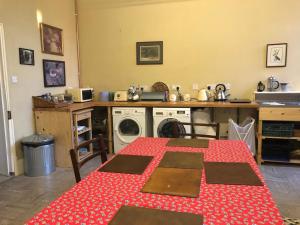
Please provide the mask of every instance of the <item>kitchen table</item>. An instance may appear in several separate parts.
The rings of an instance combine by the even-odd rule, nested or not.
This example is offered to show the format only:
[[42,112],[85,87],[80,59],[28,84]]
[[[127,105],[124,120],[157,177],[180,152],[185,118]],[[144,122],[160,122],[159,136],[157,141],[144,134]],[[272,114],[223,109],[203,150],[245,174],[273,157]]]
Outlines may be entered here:
[[[209,148],[173,147],[165,146],[169,139],[159,138],[139,138],[122,150],[119,154],[127,154],[155,156],[142,175],[137,175],[102,172],[96,170],[91,173],[84,179],[29,220],[26,224],[108,224],[119,209],[124,205],[144,207],[198,214],[202,214],[204,218],[204,224],[218,225],[225,224],[277,224],[284,225],[279,212],[261,173],[245,143],[241,141],[217,140],[209,140]],[[141,192],[142,188],[154,170],[158,165],[164,154],[167,150],[189,152],[204,152],[204,161],[227,162],[247,162],[258,176],[263,182],[263,186],[228,185],[214,184],[206,184],[206,180],[204,170],[202,175],[200,195],[196,198],[162,195]]]

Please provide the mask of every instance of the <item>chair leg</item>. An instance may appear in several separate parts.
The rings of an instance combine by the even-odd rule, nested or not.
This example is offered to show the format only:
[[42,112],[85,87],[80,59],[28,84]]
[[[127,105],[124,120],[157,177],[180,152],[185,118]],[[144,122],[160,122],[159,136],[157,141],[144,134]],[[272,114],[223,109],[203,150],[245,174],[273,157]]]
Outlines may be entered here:
[[219,140],[220,138],[220,123],[217,123],[216,130],[216,139]]
[[100,149],[101,163],[103,163],[107,161],[107,152],[106,154],[104,139],[102,134],[100,134],[99,137],[99,145]]
[[81,177],[80,174],[77,160],[76,155],[76,153],[74,149],[71,149],[70,152],[71,159],[73,167],[75,178],[77,183],[81,181]]

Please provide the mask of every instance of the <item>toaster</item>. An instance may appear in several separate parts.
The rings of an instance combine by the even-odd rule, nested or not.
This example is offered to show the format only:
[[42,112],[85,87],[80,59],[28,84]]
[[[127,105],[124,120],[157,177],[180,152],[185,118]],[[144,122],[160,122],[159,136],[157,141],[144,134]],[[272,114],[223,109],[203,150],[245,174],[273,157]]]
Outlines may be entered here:
[[128,101],[128,92],[126,91],[116,91],[114,95],[114,101]]

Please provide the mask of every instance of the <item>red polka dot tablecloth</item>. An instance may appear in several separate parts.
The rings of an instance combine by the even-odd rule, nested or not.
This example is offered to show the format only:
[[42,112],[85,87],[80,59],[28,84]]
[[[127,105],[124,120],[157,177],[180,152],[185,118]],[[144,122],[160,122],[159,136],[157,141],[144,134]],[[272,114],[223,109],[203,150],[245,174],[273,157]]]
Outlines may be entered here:
[[[107,225],[122,205],[128,205],[161,209],[182,212],[186,212],[204,215],[204,225],[246,224],[257,225],[265,224],[283,225],[282,219],[269,190],[264,181],[261,173],[245,143],[241,141],[213,140],[209,141],[209,148],[167,147],[166,144],[169,139],[159,138],[138,138],[137,140],[122,150],[119,154],[151,155],[155,157],[149,165],[143,175],[137,175],[110,173],[94,171],[88,176],[29,220],[26,224],[82,224],[96,224]],[[204,170],[203,172],[200,195],[196,198],[192,198],[162,195],[147,193],[141,193],[140,190],[158,165],[164,154],[167,150],[190,152],[203,152],[205,161],[232,162],[248,162],[259,177],[263,180],[264,186],[222,185],[210,184],[206,184]]]

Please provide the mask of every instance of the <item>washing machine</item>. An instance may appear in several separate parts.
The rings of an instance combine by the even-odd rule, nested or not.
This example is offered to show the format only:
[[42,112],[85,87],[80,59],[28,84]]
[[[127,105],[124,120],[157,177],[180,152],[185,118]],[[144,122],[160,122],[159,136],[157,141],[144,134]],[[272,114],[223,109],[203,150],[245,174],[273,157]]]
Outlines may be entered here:
[[[174,123],[181,122],[185,122],[190,123],[191,121],[191,109],[189,108],[153,108],[153,132],[154,137],[165,137],[170,138],[174,137]],[[185,125],[183,126],[179,126],[178,129],[180,129],[180,133],[191,133],[191,126],[189,125]],[[187,136],[186,138],[191,138]]]
[[116,153],[139,137],[145,137],[152,136],[152,117],[150,109],[148,109],[141,107],[113,107],[112,113],[113,117],[113,130],[114,148],[114,152]]

